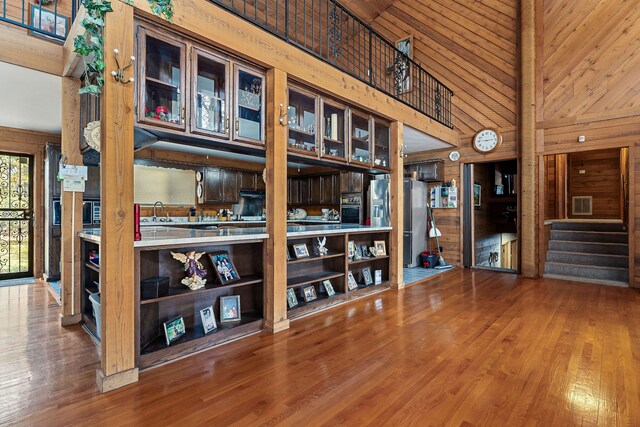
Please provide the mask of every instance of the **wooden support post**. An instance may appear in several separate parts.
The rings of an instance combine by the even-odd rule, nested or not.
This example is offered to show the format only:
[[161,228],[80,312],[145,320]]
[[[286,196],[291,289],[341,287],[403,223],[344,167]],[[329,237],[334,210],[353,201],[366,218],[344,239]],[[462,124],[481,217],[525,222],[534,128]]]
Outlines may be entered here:
[[112,2],[113,12],[106,14],[104,38],[105,64],[105,82],[101,99],[101,230],[100,257],[101,309],[101,366],[97,373],[97,385],[104,392],[135,382],[138,378],[135,349],[135,294],[134,271],[134,216],[133,212],[134,194],[133,169],[134,161],[134,84],[124,84],[117,82],[110,76],[110,72],[117,69],[113,49],[118,49],[121,64],[134,54],[134,33],[133,8],[121,2]]
[[536,0],[521,0],[521,47],[520,58],[521,70],[520,77],[521,81],[520,94],[520,134],[521,172],[520,221],[522,246],[521,247],[521,273],[527,277],[538,277],[537,234],[537,215],[536,190],[537,164],[535,151],[536,147],[536,97],[535,84],[536,80],[535,67],[536,55],[535,6]]
[[277,69],[270,69],[267,74],[266,157],[267,183],[266,182],[267,197],[266,210],[268,239],[265,246],[265,281],[264,304],[264,328],[273,333],[288,329],[290,323],[287,318],[286,299],[287,267],[286,260],[287,224],[286,220],[287,198],[287,127],[280,124],[280,116],[286,114],[287,98],[287,73]]
[[393,229],[390,234],[390,242],[389,246],[390,260],[390,283],[393,288],[402,289],[405,285],[403,277],[403,230],[404,184],[404,160],[402,156],[403,136],[403,122],[393,122],[390,129],[391,135],[391,158],[390,165],[392,170],[391,174],[390,195],[390,213],[391,225]]
[[[81,318],[80,307],[81,290],[80,285],[80,240],[77,236],[78,232],[82,230],[82,203],[83,193],[62,192],[61,196],[62,206],[61,239],[61,297],[62,303],[61,322],[63,326],[79,322]],[[61,147],[62,159],[69,165],[83,165],[83,158],[80,149],[80,137],[79,133],[80,121],[80,99],[79,95],[80,83],[79,79],[68,77],[62,77],[62,124]]]

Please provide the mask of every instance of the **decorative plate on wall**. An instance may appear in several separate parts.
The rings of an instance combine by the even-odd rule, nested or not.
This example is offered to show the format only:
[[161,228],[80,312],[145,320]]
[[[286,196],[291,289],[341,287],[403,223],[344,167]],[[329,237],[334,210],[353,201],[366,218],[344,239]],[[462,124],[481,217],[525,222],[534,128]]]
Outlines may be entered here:
[[84,130],[83,135],[88,146],[97,151],[100,152],[100,121],[93,121],[88,123]]

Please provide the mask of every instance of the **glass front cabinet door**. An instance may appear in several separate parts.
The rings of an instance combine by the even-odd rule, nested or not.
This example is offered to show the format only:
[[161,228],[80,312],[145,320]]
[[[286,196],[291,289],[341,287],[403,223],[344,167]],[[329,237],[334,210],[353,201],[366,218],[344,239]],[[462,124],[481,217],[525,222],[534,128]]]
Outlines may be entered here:
[[317,147],[316,129],[317,123],[317,96],[297,88],[290,87],[288,91],[288,146],[290,150],[296,151],[308,155],[317,156],[316,146]]
[[351,162],[369,165],[371,164],[371,143],[370,116],[357,111],[351,110],[351,124],[350,128],[351,150]]
[[264,144],[265,93],[265,75],[251,68],[235,64],[235,112],[234,139],[246,142]]
[[389,124],[377,118],[374,118],[374,138],[375,142],[374,149],[374,168],[390,168],[390,158],[389,154],[390,150],[390,128]]
[[191,119],[193,132],[213,135],[225,138],[229,137],[230,120],[229,113],[229,62],[223,58],[194,47],[191,54],[192,66],[192,108]]
[[321,135],[322,144],[321,157],[330,158],[336,160],[347,161],[346,136],[346,129],[347,109],[342,105],[333,101],[327,100],[322,100],[322,117],[321,121],[322,131],[322,137]]
[[154,125],[185,130],[185,44],[180,41],[169,36],[159,34],[140,26],[139,30],[140,50],[138,57],[143,59],[140,61],[139,76],[140,81],[138,99],[138,121]]

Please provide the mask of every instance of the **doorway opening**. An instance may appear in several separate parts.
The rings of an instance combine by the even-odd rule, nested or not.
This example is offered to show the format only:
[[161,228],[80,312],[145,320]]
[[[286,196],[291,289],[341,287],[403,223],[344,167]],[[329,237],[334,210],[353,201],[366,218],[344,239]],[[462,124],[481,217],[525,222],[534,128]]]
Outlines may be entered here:
[[515,273],[519,271],[519,241],[517,220],[518,216],[518,163],[516,159],[503,161],[468,164],[464,167],[465,197],[467,201],[464,205],[464,255],[465,267],[482,268]]
[[33,224],[32,220],[33,204],[33,157],[28,155],[7,153],[0,153],[0,281],[30,277],[33,277]]

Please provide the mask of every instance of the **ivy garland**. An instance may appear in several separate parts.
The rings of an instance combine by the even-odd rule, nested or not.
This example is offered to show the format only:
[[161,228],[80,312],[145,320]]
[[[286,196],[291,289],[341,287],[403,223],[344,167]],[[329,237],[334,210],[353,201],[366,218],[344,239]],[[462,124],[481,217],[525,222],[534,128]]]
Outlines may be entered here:
[[[87,16],[83,20],[81,24],[85,30],[85,34],[74,37],[74,51],[82,56],[85,66],[84,85],[80,90],[81,94],[87,93],[94,95],[99,95],[104,84],[104,70],[105,66],[104,57],[103,35],[106,13],[113,11],[110,1],[102,0],[81,0],[87,12]],[[172,24],[173,10],[172,0],[147,0],[154,14],[163,18]],[[124,0],[127,4],[134,5],[133,0]]]

